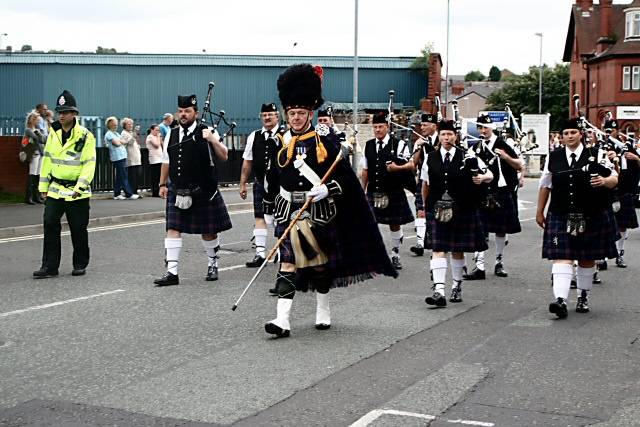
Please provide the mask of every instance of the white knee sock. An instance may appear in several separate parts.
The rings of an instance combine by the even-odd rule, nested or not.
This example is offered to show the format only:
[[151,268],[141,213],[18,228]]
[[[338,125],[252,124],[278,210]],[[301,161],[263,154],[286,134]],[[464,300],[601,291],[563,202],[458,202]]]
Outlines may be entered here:
[[[553,290],[555,298],[561,298],[566,299],[568,298],[571,284],[571,280],[573,276],[573,266],[568,264],[553,264],[552,268],[553,284]],[[588,279],[591,280],[591,277]]]
[[426,219],[424,218],[416,218],[415,222],[417,238],[417,243],[422,246],[424,246],[424,240],[426,229]]
[[496,262],[500,262],[504,259],[503,256],[504,251],[506,243],[506,236],[497,236],[496,234],[495,238],[496,248]]
[[265,259],[265,251],[267,235],[268,234],[267,229],[255,228],[253,233],[255,240],[256,250],[256,254]]
[[204,248],[208,258],[208,266],[213,266],[218,267],[218,257],[217,253],[219,249],[219,238],[214,239],[209,241],[201,239],[202,244]]
[[166,259],[167,263],[167,269],[171,274],[178,275],[178,266],[182,244],[182,238],[165,238]]
[[398,256],[399,256],[399,249],[402,243],[403,235],[402,229],[397,231],[391,231],[390,233],[391,237],[392,249],[393,255]]
[[451,258],[451,268],[452,276],[453,282],[454,280],[453,286],[457,286],[458,283],[462,281],[463,272],[463,268],[465,264],[465,263],[464,259],[459,259]]
[[481,252],[477,252],[477,254],[475,257],[475,262],[476,266],[479,270],[484,271],[485,269],[485,262],[484,260],[485,256],[485,252],[483,251]]
[[430,267],[433,274],[433,279],[435,286],[435,290],[444,296],[444,291],[446,278],[447,268],[447,258],[433,258],[430,262]]
[[579,267],[578,265],[577,270],[577,293],[580,297],[582,289],[588,293],[593,287],[593,283],[592,279],[595,271],[595,267],[587,268]]
[[626,239],[623,233],[623,235],[620,239],[616,241],[616,246],[618,254],[620,254],[624,249],[625,241]]

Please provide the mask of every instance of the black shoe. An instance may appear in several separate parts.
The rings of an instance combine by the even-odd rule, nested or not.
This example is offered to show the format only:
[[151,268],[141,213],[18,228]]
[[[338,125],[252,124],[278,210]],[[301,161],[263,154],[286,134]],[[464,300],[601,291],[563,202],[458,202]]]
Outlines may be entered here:
[[265,258],[261,257],[262,256],[256,254],[253,260],[245,263],[246,267],[251,268],[256,268],[261,266],[265,260]]
[[[602,282],[602,280],[598,277],[598,273],[596,270],[593,275],[592,283],[595,284],[601,284]],[[576,287],[577,289],[577,286]]]
[[559,318],[566,318],[568,314],[568,311],[566,303],[564,299],[558,297],[556,301],[549,304],[549,312],[554,313]]
[[481,270],[476,267],[477,268],[474,268],[470,274],[464,274],[463,276],[464,280],[483,280],[486,278],[486,274],[484,270]]
[[604,271],[608,269],[608,267],[607,260],[604,260],[596,262],[597,270],[602,271]]
[[175,275],[167,271],[161,278],[154,280],[154,284],[159,287],[166,286],[178,285],[179,283],[179,277],[177,274]]
[[206,281],[214,281],[218,280],[218,267],[216,266],[209,266],[207,270]]
[[447,305],[446,298],[444,295],[438,292],[434,292],[433,296],[426,297],[425,302],[429,305],[434,305],[438,307],[443,307]]
[[330,324],[320,323],[321,324],[316,324],[315,327],[318,330],[326,330],[330,329],[331,325]]
[[495,275],[499,277],[508,277],[508,273],[504,270],[503,264],[500,262],[496,264],[494,270]]
[[276,338],[280,338],[289,337],[290,335],[290,330],[285,330],[274,324],[270,322],[269,322],[265,324],[265,331],[268,333],[276,336]]
[[423,256],[424,254],[424,248],[422,245],[418,244],[415,244],[417,245],[411,247],[410,250],[413,253],[417,256]]
[[402,269],[402,265],[400,261],[399,256],[395,255],[391,258],[392,265],[396,270],[400,270]]
[[616,256],[616,260],[615,262],[617,267],[622,268],[627,268],[627,266],[624,260],[623,255],[624,251],[621,251],[621,252],[617,258]]
[[578,297],[576,307],[576,312],[581,313],[586,313],[590,311],[590,309],[588,305],[588,299],[585,295],[584,297]]
[[86,269],[84,268],[74,268],[72,271],[72,276],[81,276],[86,274]]
[[53,277],[58,276],[59,273],[58,270],[48,270],[44,268],[42,268],[38,270],[33,272],[33,277],[36,279],[52,278]]
[[32,199],[28,198],[26,198],[24,203],[30,205],[34,205],[36,204]]
[[570,285],[570,289],[577,289],[577,283],[576,279],[572,279]]
[[457,285],[452,288],[451,295],[449,299],[449,302],[454,303],[458,303],[463,301],[462,298],[462,290],[461,283],[460,281]]
[[276,282],[276,286],[273,287],[268,290],[269,294],[273,296],[277,296],[278,295],[278,291],[277,284]]

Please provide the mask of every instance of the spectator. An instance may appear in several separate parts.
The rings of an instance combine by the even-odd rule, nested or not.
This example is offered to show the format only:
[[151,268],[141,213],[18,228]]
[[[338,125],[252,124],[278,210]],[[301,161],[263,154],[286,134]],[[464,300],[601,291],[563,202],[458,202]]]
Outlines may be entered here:
[[[105,124],[108,130],[104,137],[105,142],[109,149],[110,159],[115,169],[116,176],[114,188],[114,200],[124,200],[125,198],[133,200],[140,198],[137,194],[133,194],[130,187],[127,175],[126,168],[127,151],[123,144],[121,135],[117,132],[118,120],[116,117],[110,117],[106,119]],[[123,190],[125,195],[120,194]]]
[[163,119],[160,125],[160,133],[163,141],[166,136],[166,135],[170,133],[171,127],[174,120],[174,116],[170,113],[166,113],[163,115]]
[[27,160],[29,163],[29,172],[25,197],[25,203],[32,205],[38,203],[43,203],[38,190],[39,180],[39,176],[44,148],[45,143],[47,139],[44,135],[41,129],[38,128],[38,124],[41,117],[35,110],[28,113],[26,119],[24,137],[29,139],[28,145],[22,148],[27,154]]
[[[44,136],[46,141],[49,131],[49,126],[52,122],[53,112],[49,110],[47,104],[41,103],[36,105],[35,109],[38,115],[37,127],[41,132]],[[49,120],[49,114],[52,117]]]
[[159,183],[161,166],[162,162],[163,140],[160,135],[160,125],[152,125],[146,138],[146,146],[148,150],[149,162],[150,180],[152,187],[152,197],[159,197]]
[[140,146],[136,138],[133,120],[129,118],[125,118],[121,120],[123,129],[121,133],[122,142],[127,151],[127,175],[130,185],[133,194],[137,194],[139,181],[142,167]]

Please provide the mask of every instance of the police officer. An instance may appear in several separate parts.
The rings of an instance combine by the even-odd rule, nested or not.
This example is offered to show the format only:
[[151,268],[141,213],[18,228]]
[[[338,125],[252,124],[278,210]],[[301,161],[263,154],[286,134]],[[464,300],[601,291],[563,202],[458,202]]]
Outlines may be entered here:
[[91,195],[90,185],[94,176],[96,161],[95,139],[92,133],[78,123],[77,119],[78,111],[76,100],[72,94],[66,90],[57,98],[55,110],[58,115],[58,121],[53,122],[46,142],[40,176],[39,191],[45,200],[43,256],[41,268],[33,273],[34,278],[40,279],[57,276],[61,255],[61,216],[66,215],[70,230],[73,248],[73,276],[80,276],[85,274],[90,257],[88,240],[89,202]]
[[391,232],[391,262],[397,270],[403,268],[400,259],[400,247],[403,241],[402,224],[406,224],[414,220],[404,189],[404,179],[408,174],[408,179],[414,183],[414,164],[411,160],[409,148],[404,140],[399,140],[389,135],[389,127],[385,113],[381,112],[374,115],[373,120],[373,129],[375,138],[366,142],[363,159],[362,184],[366,192],[367,198],[374,213],[378,224],[388,224]]
[[247,267],[260,267],[265,259],[266,242],[268,226],[273,226],[273,212],[275,196],[279,193],[278,177],[276,163],[276,155],[279,148],[279,140],[276,135],[281,131],[278,127],[279,121],[279,113],[274,103],[262,104],[260,117],[264,127],[251,133],[248,137],[243,156],[243,162],[240,180],[240,197],[245,200],[247,196],[247,182],[253,169],[254,175],[254,180],[252,188],[255,223],[253,233],[256,250],[254,259],[245,263]]
[[435,148],[438,143],[437,126],[437,117],[435,114],[421,113],[420,134],[423,136],[417,140],[414,147],[413,161],[417,172],[417,185],[415,195],[415,204],[416,214],[415,225],[417,237],[416,244],[409,249],[417,256],[423,256],[424,252],[424,242],[426,230],[426,223],[423,199],[422,198],[422,188],[421,169],[424,161],[429,152],[435,151]]
[[153,282],[158,286],[179,285],[178,266],[182,243],[181,233],[201,234],[201,241],[207,255],[208,261],[206,281],[218,281],[218,256],[219,244],[218,233],[230,229],[232,225],[223,199],[218,189],[214,160],[226,161],[228,157],[228,149],[220,141],[218,134],[206,126],[197,122],[198,110],[196,95],[178,96],[178,107],[179,126],[165,136],[159,189],[160,197],[167,199],[166,210],[166,227],[167,231],[165,241],[167,272],[160,278]]
[[559,318],[565,318],[568,314],[567,304],[573,273],[573,262],[577,260],[577,297],[576,312],[585,313],[590,310],[588,298],[593,285],[592,280],[595,269],[595,260],[615,256],[616,222],[610,206],[611,190],[617,185],[618,178],[610,163],[602,164],[606,159],[604,151],[594,147],[587,147],[582,142],[582,131],[583,127],[581,119],[575,118],[565,121],[562,130],[563,147],[553,151],[549,155],[543,172],[540,179],[536,219],[537,224],[544,229],[542,257],[553,261],[552,269],[554,301],[549,304],[549,311]]

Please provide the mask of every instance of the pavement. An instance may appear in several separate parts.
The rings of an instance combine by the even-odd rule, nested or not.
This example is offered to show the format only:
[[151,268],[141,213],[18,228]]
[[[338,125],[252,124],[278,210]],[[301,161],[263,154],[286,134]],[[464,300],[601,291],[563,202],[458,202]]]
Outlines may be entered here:
[[[253,254],[250,241],[253,219],[250,208],[230,212],[234,228],[221,236],[220,281],[204,282],[205,258],[198,236],[185,235],[178,287],[154,288],[151,280],[163,273],[163,219],[90,227],[91,262],[86,276],[71,277],[70,237],[63,237],[63,258],[59,278],[34,281],[29,275],[39,266],[42,238],[37,235],[0,239],[0,258],[4,264],[0,278],[0,426],[448,426],[640,426],[640,298],[636,279],[639,275],[640,233],[632,232],[626,246],[628,269],[610,266],[601,276],[604,282],[593,289],[590,314],[578,314],[571,308],[568,319],[558,320],[546,310],[551,298],[549,262],[540,258],[541,231],[533,221],[536,186],[532,179],[520,193],[520,216],[524,232],[511,236],[504,256],[509,278],[496,278],[490,270],[485,281],[464,283],[464,302],[436,310],[425,305],[424,299],[430,292],[428,256],[416,257],[408,252],[415,239],[412,223],[404,227],[405,241],[401,251],[404,266],[397,281],[382,277],[331,292],[332,328],[324,332],[314,329],[315,301],[313,294],[297,294],[293,304],[291,338],[276,340],[264,334],[263,324],[275,316],[275,300],[266,292],[273,284],[277,266],[268,264],[235,312],[231,307],[257,270],[243,267]],[[150,205],[139,214],[162,210],[162,201],[104,202],[115,210]],[[99,200],[91,202],[94,219],[132,214],[102,208]],[[240,202],[233,191],[223,195],[231,203]],[[381,227],[386,242],[389,238],[388,228]],[[491,267],[492,250],[486,255]],[[10,207],[1,207],[2,217]],[[570,307],[576,302],[572,291]]]

